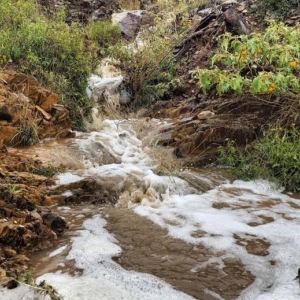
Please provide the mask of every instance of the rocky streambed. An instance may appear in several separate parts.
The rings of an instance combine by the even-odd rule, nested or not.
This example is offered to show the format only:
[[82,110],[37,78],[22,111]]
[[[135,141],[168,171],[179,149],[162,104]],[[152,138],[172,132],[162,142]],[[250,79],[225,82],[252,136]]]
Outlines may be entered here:
[[[65,299],[152,299],[163,299],[168,295],[174,299],[297,299],[299,292],[299,283],[293,280],[297,274],[298,262],[299,201],[295,195],[286,195],[275,186],[265,181],[249,182],[238,181],[232,182],[224,177],[219,169],[205,169],[196,171],[190,168],[178,167],[172,162],[169,149],[163,148],[157,144],[157,135],[170,125],[170,120],[131,119],[127,120],[104,120],[98,129],[89,133],[77,133],[77,137],[65,140],[48,140],[36,146],[17,150],[9,149],[5,157],[14,157],[33,162],[32,158],[37,154],[41,164],[47,165],[51,159],[58,165],[65,163],[65,170],[50,180],[43,177],[43,183],[36,184],[35,192],[44,200],[26,201],[35,204],[22,209],[17,207],[19,192],[5,198],[10,205],[16,205],[12,214],[20,211],[28,216],[23,222],[14,216],[1,223],[10,228],[20,227],[27,230],[34,217],[39,220],[43,235],[32,244],[31,250],[39,250],[25,256],[28,248],[18,246],[24,244],[24,232],[17,243],[2,247],[3,258],[1,267],[5,276],[15,276],[19,265],[33,268],[38,282],[44,280],[55,287]],[[1,289],[1,299],[32,299],[37,296],[33,291],[21,286],[13,290]],[[50,205],[51,215],[59,218],[62,229],[68,228],[63,235],[43,219],[43,213],[49,211],[44,205]],[[167,164],[171,167],[167,176]],[[18,261],[18,257],[24,257],[23,261]],[[8,261],[13,262],[9,268]]]

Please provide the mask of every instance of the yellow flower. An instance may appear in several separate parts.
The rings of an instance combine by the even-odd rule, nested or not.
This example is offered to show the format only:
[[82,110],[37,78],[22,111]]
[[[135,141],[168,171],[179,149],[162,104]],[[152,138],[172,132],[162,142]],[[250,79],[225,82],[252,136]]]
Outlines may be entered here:
[[295,68],[297,64],[297,62],[295,61],[291,61],[289,64],[291,68]]
[[243,50],[242,50],[241,54],[242,56],[246,56],[247,52],[245,49]]
[[269,94],[270,93],[272,93],[274,89],[271,87],[268,89]]
[[273,89],[276,88],[276,84],[274,83],[272,83],[271,86]]

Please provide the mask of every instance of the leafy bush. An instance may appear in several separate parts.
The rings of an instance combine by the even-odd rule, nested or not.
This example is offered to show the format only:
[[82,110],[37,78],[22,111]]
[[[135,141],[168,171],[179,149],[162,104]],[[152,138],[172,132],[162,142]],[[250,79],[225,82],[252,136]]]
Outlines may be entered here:
[[[221,95],[233,91],[239,96],[249,93],[256,95],[256,99],[260,99],[272,107],[276,105],[277,123],[286,125],[286,129],[270,125],[270,130],[264,134],[263,138],[249,145],[248,144],[243,152],[233,141],[227,140],[227,146],[219,148],[219,163],[231,167],[234,174],[239,178],[248,179],[260,177],[276,179],[290,191],[299,191],[300,169],[300,136],[296,128],[299,124],[298,117],[300,113],[299,99],[300,79],[299,75],[300,43],[299,37],[300,31],[300,26],[288,27],[283,24],[272,21],[264,33],[254,33],[250,35],[236,37],[226,33],[219,38],[219,48],[211,60],[211,69],[198,69],[193,73],[199,81],[200,86],[204,93],[214,89]],[[287,129],[293,122],[298,124],[291,129]]]
[[221,36],[219,40],[220,44],[219,51],[212,57],[212,69],[197,69],[194,74],[199,80],[200,86],[205,94],[211,88],[215,86],[219,94],[223,94],[231,90],[235,91],[238,95],[242,95],[245,91],[249,91],[254,94],[268,94],[280,95],[288,93],[286,92],[298,93],[300,85],[299,80],[300,41],[298,37],[300,33],[300,28],[299,24],[295,27],[288,27],[283,24],[272,21],[264,34],[254,33],[248,36],[235,37],[228,33]]
[[269,131],[265,133],[263,138],[242,151],[237,147],[233,141],[227,140],[227,145],[224,147],[219,147],[219,164],[231,167],[231,172],[238,178],[246,179],[247,180],[257,178],[264,178],[272,180],[277,180],[289,191],[300,191],[300,135],[297,129],[294,127],[288,130],[277,128]]

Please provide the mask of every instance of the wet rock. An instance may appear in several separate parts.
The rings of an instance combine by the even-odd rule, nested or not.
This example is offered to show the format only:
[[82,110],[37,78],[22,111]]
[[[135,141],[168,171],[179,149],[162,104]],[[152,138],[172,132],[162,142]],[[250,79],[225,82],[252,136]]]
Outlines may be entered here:
[[57,235],[62,235],[67,227],[68,227],[66,221],[56,214],[50,211],[51,212],[42,212],[41,214],[43,221],[43,223],[53,230]]
[[202,111],[197,115],[198,119],[203,120],[205,120],[214,116],[215,114],[214,112],[207,110],[203,110],[205,111]]
[[67,227],[66,223],[63,219],[56,215],[53,216],[50,209],[47,210],[47,214],[40,214],[43,210],[39,207],[46,202],[46,198],[45,193],[49,185],[55,182],[43,176],[29,173],[29,171],[40,166],[39,162],[25,157],[13,154],[5,148],[7,151],[0,151],[0,281],[5,282],[5,278],[18,276],[28,268],[28,258],[24,254],[42,249],[50,246],[57,237],[57,235],[61,235]]
[[117,203],[119,191],[115,190],[115,184],[110,188],[107,184],[103,184],[99,182],[92,178],[84,178],[84,179],[64,185],[60,185],[48,191],[48,193],[52,200],[56,203],[63,203],[65,204],[70,203],[74,203],[91,202],[94,204],[113,204]]
[[7,289],[13,289],[17,287],[18,287],[19,283],[15,280],[11,280],[9,281],[8,281],[6,285]]

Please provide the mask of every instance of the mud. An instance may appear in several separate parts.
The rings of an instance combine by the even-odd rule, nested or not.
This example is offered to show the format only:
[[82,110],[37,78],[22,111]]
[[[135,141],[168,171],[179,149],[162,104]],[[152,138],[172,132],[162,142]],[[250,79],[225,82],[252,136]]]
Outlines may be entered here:
[[[78,235],[78,230],[83,229],[83,222],[87,219],[92,217],[93,215],[101,212],[101,208],[93,205],[84,204],[78,205],[71,206],[67,207],[59,206],[53,208],[53,211],[60,214],[67,221],[69,225],[69,229],[63,236],[59,237],[53,244],[53,246],[45,250],[32,254],[28,256],[30,261],[30,267],[32,268],[34,277],[38,277],[45,273],[51,272],[55,272],[59,271],[68,273],[71,275],[80,275],[82,271],[81,269],[75,267],[74,261],[66,259],[68,253],[71,248],[71,242],[72,238]],[[52,255],[51,253],[59,248],[64,249],[56,255]]]

